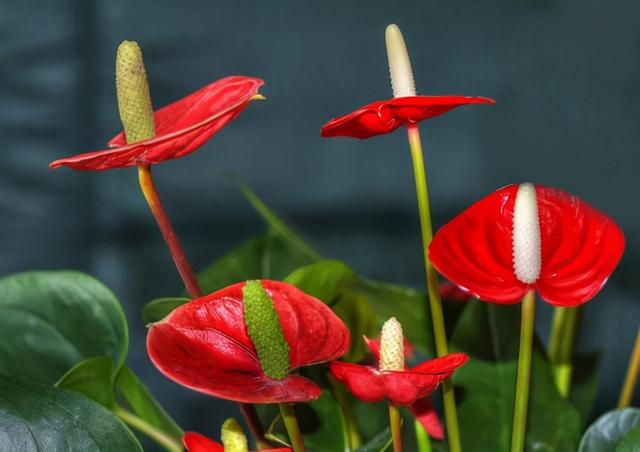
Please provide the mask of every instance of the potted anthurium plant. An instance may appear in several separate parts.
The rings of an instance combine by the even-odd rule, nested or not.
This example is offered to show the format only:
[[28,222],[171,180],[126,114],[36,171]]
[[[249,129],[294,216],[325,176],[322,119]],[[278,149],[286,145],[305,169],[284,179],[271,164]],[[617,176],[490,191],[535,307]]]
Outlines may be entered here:
[[[476,202],[433,234],[419,123],[463,105],[496,103],[483,97],[417,95],[407,48],[397,25],[386,29],[386,44],[394,99],[374,102],[324,124],[321,136],[368,138],[406,127],[413,164],[426,280],[426,292],[358,276],[346,263],[323,258],[269,209],[247,186],[239,183],[240,190],[266,223],[267,232],[234,248],[199,273],[194,272],[163,207],[151,173],[152,166],[194,152],[256,100],[264,81],[253,77],[233,76],[218,80],[172,104],[154,111],[140,48],[135,42],[122,42],[116,56],[117,100],[123,131],[109,142],[110,148],[57,160],[49,166],[93,171],[137,166],[139,184],[184,284],[187,296],[162,297],[147,304],[141,314],[148,326],[146,347],[149,359],[160,373],[178,384],[211,397],[238,402],[238,412],[230,412],[227,421],[202,433],[177,425],[127,365],[128,326],[117,298],[93,277],[73,272],[28,272],[0,278],[0,322],[5,339],[0,356],[0,450],[141,451],[140,438],[147,438],[162,450],[195,452],[264,450],[301,452],[380,451],[622,451],[640,450],[640,410],[630,406],[640,363],[640,339],[636,341],[617,407],[593,421],[592,405],[597,393],[596,364],[575,353],[581,306],[600,292],[624,253],[624,234],[612,219],[565,191],[525,182],[503,187]],[[556,307],[547,350],[534,336],[536,297]]]

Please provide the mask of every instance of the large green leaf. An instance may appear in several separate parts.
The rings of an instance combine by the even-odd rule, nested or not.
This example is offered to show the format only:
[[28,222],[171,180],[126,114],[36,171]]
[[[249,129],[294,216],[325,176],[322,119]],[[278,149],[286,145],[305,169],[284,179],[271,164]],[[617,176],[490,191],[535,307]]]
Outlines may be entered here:
[[77,393],[33,383],[29,383],[0,374],[0,449],[8,451],[88,451],[99,450],[105,452],[143,451],[134,435],[111,413],[100,405]]
[[179,445],[184,432],[162,408],[134,373],[125,365],[114,378],[112,371],[112,360],[107,357],[94,357],[77,364],[59,380],[56,386],[60,388],[69,389],[80,393],[117,413],[123,409],[129,410],[138,417],[169,435]]
[[629,431],[618,443],[616,448],[616,452],[638,452],[640,449],[640,423],[639,423]]
[[26,380],[52,384],[74,365],[87,358],[97,356],[109,356],[115,364],[113,371],[117,372],[125,361],[128,345],[128,334],[126,320],[117,299],[108,288],[92,277],[76,272],[31,272],[12,275],[0,279],[0,330],[4,334],[0,350],[0,372]]
[[[633,431],[640,423],[640,409],[636,408],[625,408],[606,413],[598,418],[586,431],[580,443],[579,452],[610,452],[627,451],[631,450],[635,451],[640,450],[640,444],[637,432]],[[623,440],[628,434],[632,435],[624,441]]]
[[[465,450],[509,451],[511,435],[517,362],[514,355],[515,351],[509,339],[519,337],[519,306],[496,306],[472,300],[462,314],[452,338],[452,349],[465,351],[472,357],[467,364],[455,372],[453,380],[461,389],[458,394],[461,436]],[[526,441],[527,450],[544,451],[570,451],[576,449],[580,433],[580,416],[576,409],[560,396],[556,388],[550,366],[540,348],[535,346],[533,353],[531,381]]]

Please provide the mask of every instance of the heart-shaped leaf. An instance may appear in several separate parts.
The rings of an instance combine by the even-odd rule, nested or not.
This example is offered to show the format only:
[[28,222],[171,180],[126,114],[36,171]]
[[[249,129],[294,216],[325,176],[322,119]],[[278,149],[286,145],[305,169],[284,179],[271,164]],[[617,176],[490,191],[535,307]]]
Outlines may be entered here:
[[0,279],[0,329],[3,333],[3,345],[0,349],[0,372],[26,380],[53,384],[74,365],[87,358],[106,355],[114,361],[113,373],[117,372],[125,361],[128,345],[128,334],[126,320],[117,299],[110,290],[94,278],[80,273],[79,272],[31,272],[12,275]]
[[33,383],[29,383],[0,374],[0,444],[3,451],[68,451],[73,450],[82,451],[99,450],[105,452],[116,452],[143,451],[134,435],[110,412],[95,402],[77,393]]
[[[625,408],[606,413],[598,418],[586,431],[580,443],[579,452],[617,452],[620,450],[638,450],[640,447],[640,442],[637,442],[638,438],[638,433],[633,430],[640,425],[640,409],[634,408]],[[632,435],[624,441],[622,440],[628,435]],[[629,449],[632,445],[636,447]],[[632,442],[636,442],[635,446]]]

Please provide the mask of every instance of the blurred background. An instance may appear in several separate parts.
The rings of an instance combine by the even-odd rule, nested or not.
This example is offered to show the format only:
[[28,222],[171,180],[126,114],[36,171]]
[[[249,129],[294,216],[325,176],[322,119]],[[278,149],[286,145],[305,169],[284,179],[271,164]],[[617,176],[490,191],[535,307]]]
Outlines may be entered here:
[[[325,256],[341,259],[366,276],[423,288],[423,266],[410,158],[403,131],[368,140],[320,139],[319,129],[325,121],[371,101],[391,97],[384,41],[384,26],[395,21],[403,30],[412,59],[419,93],[481,95],[496,98],[497,106],[468,106],[421,124],[436,228],[480,197],[508,183],[532,181],[565,189],[612,216],[624,230],[628,242],[624,257],[604,290],[585,309],[580,348],[605,350],[598,412],[614,406],[640,318],[640,224],[638,183],[640,128],[640,3],[623,0],[471,0],[275,2],[244,1],[4,0],[0,5],[0,156],[0,275],[33,269],[77,269],[97,276],[115,292],[126,308],[131,331],[129,363],[183,427],[211,433],[234,406],[185,390],[161,376],[149,362],[144,347],[145,328],[138,312],[152,298],[180,294],[182,286],[138,187],[135,168],[97,173],[47,169],[50,161],[80,152],[99,149],[120,130],[112,71],[116,46],[124,39],[139,41],[143,49],[155,107],[166,105],[216,79],[235,74],[262,77],[267,101],[254,103],[198,152],[155,167],[156,184],[194,268],[201,268],[242,241],[263,231],[263,224],[224,173],[229,171],[250,185],[264,201],[299,230]],[[539,334],[547,337],[549,308],[540,307]]]

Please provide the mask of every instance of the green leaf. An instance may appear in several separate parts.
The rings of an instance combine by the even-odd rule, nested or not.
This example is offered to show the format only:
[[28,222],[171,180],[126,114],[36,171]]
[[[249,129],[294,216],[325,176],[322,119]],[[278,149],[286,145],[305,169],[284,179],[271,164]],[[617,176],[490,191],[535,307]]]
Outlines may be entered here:
[[[315,452],[336,452],[349,450],[349,440],[346,428],[346,423],[341,410],[335,400],[328,391],[324,391],[319,399],[303,404],[296,405],[301,412],[300,421],[300,425],[303,435],[303,439],[306,446],[311,450]],[[314,414],[304,416],[307,409],[311,409]]]
[[134,435],[110,412],[95,402],[77,393],[33,383],[29,383],[0,374],[0,443],[5,451],[65,451],[69,450],[86,451],[94,450],[120,452],[143,451]]
[[389,426],[371,439],[370,441],[358,448],[357,448],[355,452],[383,452],[391,446],[392,440],[391,431]]
[[[499,306],[472,300],[461,316],[452,339],[452,349],[465,351],[471,356],[471,360],[453,375],[454,383],[460,387],[458,394],[459,405],[458,410],[463,448],[469,450],[509,450],[511,435],[517,362],[510,339],[519,337],[519,305]],[[555,385],[551,368],[539,346],[534,348],[533,354],[526,444],[527,450],[544,451],[567,451],[576,449],[580,433],[580,417],[576,409],[559,395]]]
[[333,260],[325,260],[317,263],[302,267],[297,269],[285,278],[285,281],[295,286],[306,293],[315,297],[323,301],[330,306],[335,303],[343,290],[347,287],[353,286],[357,279],[355,272],[341,261]]
[[638,424],[629,431],[619,442],[615,450],[617,452],[637,452],[640,448],[640,424]]
[[[598,418],[587,430],[582,438],[579,448],[579,452],[618,452],[618,446],[627,450],[639,450],[636,448],[627,448],[637,439],[638,432],[631,433],[640,423],[640,409],[634,408],[625,408],[606,413]],[[622,441],[628,434],[632,434],[628,441]],[[640,446],[640,443],[636,443],[635,446]]]
[[124,314],[116,298],[110,290],[94,278],[77,272],[31,272],[12,275],[0,279],[0,329],[3,333],[3,340],[0,349],[0,372],[26,380],[53,384],[74,365],[87,358],[106,355],[114,361],[113,373],[117,372],[125,361],[128,345],[128,332]]
[[115,401],[113,393],[113,366],[111,358],[107,357],[94,357],[81,362],[72,368],[56,382],[56,387],[75,391],[80,393],[111,410],[115,405]]
[[160,405],[149,391],[132,370],[128,367],[124,366],[118,375],[115,384],[115,393],[118,401],[127,406],[139,417],[165,432],[171,436],[180,444],[184,432]]
[[190,301],[190,298],[178,297],[168,297],[164,298],[160,298],[153,300],[145,305],[142,310],[142,318],[147,323],[153,323],[161,320],[171,313],[176,308]]

